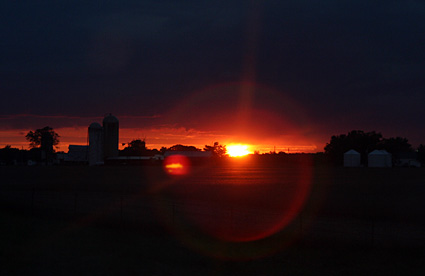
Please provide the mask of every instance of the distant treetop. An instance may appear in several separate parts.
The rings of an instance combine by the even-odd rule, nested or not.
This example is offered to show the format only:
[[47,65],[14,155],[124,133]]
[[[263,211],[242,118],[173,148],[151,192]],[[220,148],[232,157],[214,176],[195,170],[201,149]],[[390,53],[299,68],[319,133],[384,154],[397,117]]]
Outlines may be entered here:
[[210,151],[212,152],[214,156],[218,157],[222,157],[226,155],[227,154],[227,150],[225,145],[220,145],[219,142],[214,142],[213,146],[205,145],[204,150],[205,151]]
[[197,148],[194,146],[187,146],[179,144],[177,144],[172,146],[167,149],[169,151],[201,151],[201,149]]

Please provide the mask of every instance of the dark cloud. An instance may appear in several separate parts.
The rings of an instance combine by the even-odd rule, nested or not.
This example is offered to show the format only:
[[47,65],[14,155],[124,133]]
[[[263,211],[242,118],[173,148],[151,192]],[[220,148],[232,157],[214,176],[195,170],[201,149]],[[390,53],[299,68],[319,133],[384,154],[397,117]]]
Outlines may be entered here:
[[[301,0],[295,1],[145,1],[107,1],[102,3],[86,1],[4,1],[0,6],[2,40],[0,47],[2,53],[0,64],[2,100],[0,106],[0,115],[27,114],[51,116],[101,116],[108,111],[121,116],[163,116],[161,123],[177,124],[182,127],[218,126],[208,123],[213,116],[220,119],[238,117],[233,106],[226,104],[218,107],[212,102],[197,111],[192,107],[182,113],[178,120],[167,116],[192,95],[219,84],[248,81],[271,87],[279,96],[264,95],[259,91],[253,91],[257,104],[278,117],[288,116],[278,104],[282,97],[288,97],[296,105],[302,106],[304,116],[309,118],[297,123],[305,124],[306,132],[321,138],[320,142],[339,131],[346,132],[354,128],[380,131],[389,135],[404,135],[416,143],[425,142],[420,119],[425,115],[421,104],[424,100],[425,25],[425,3],[421,1],[374,1]],[[239,98],[237,92],[229,102],[237,104]],[[199,113],[197,118],[184,112]]]

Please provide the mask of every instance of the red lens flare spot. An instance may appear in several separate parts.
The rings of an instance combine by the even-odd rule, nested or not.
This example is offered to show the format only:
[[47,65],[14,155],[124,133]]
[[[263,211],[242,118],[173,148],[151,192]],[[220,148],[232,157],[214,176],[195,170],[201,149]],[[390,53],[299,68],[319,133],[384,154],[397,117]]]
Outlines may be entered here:
[[189,171],[190,167],[190,163],[189,160],[186,156],[180,155],[172,155],[167,157],[166,157],[164,161],[164,169],[168,174],[173,175],[186,175]]

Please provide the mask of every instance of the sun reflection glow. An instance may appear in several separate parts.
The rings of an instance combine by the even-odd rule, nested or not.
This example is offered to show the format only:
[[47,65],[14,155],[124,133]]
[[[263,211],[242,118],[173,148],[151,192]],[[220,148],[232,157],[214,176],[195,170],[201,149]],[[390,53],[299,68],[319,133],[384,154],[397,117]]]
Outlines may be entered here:
[[170,155],[172,156],[168,156],[164,159],[164,163],[163,166],[166,172],[170,175],[185,175],[189,173],[190,165],[189,159],[185,156],[181,155]]
[[169,170],[167,171],[171,171],[170,172],[174,169],[182,169],[183,167],[183,165],[179,163],[171,163],[173,164],[168,164],[164,166]]
[[227,151],[230,157],[241,157],[252,153],[249,149],[249,145],[235,144],[233,145],[229,145],[226,147]]

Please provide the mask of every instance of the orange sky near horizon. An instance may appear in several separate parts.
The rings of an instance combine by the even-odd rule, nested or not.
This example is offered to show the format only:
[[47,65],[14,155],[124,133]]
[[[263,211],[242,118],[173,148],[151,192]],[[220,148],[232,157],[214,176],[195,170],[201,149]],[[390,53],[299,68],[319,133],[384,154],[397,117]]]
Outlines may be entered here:
[[[309,153],[322,151],[324,145],[327,141],[323,141],[323,133],[319,133],[318,126],[311,123],[303,106],[292,99],[285,93],[260,84],[249,82],[232,82],[208,86],[201,90],[192,92],[189,96],[182,98],[175,102],[171,108],[165,109],[157,114],[135,116],[123,114],[112,114],[119,119],[119,149],[125,148],[121,143],[127,143],[135,139],[145,139],[147,147],[151,149],[158,149],[178,144],[195,146],[202,149],[206,145],[212,145],[215,141],[223,145],[234,144],[243,144],[250,145],[250,151],[264,153],[272,151],[281,152],[304,152]],[[94,121],[101,122],[103,117],[83,116],[17,114],[4,117],[6,130],[0,129],[0,147],[7,145],[27,149],[29,144],[25,139],[25,134],[30,130],[34,130],[33,126],[50,125],[60,136],[60,142],[57,150],[67,152],[69,144],[86,145],[89,124]]]
[[[245,144],[250,145],[250,150],[264,153],[272,151],[291,153],[302,152],[309,153],[321,151],[321,148],[316,145],[313,141],[309,141],[300,137],[292,137],[286,141],[273,138],[260,142],[249,137],[243,138],[232,135],[226,135],[194,130],[195,129],[175,128],[165,128],[137,129],[120,128],[119,137],[119,148],[122,149],[126,146],[121,143],[127,143],[135,139],[145,139],[147,148],[152,149],[159,149],[164,146],[169,147],[176,144],[180,144],[194,146],[201,149],[206,145],[211,145],[216,141],[223,145],[234,144]],[[60,128],[54,129],[60,136],[57,151],[61,151],[68,152],[68,145],[87,145],[87,128],[79,127],[74,128],[71,127],[67,128]],[[26,133],[31,130],[0,130],[0,148],[10,145],[15,148],[24,149],[29,149],[29,144],[25,137]]]
[[[68,5],[29,5],[24,1],[14,1],[12,5],[3,5],[4,22],[2,35],[2,96],[0,118],[0,148],[9,145],[27,150],[26,132],[50,126],[61,136],[58,150],[67,151],[70,144],[87,145],[87,127],[94,122],[101,123],[107,113],[119,118],[120,143],[127,143],[134,139],[146,139],[148,149],[166,147],[177,144],[190,145],[200,148],[218,142],[223,145],[236,143],[252,145],[252,151],[322,152],[332,136],[346,134],[353,130],[374,131],[386,138],[399,137],[407,139],[414,149],[425,143],[425,130],[423,126],[425,94],[423,72],[423,38],[417,34],[425,25],[425,10],[417,7],[421,1],[388,1],[383,4],[372,1],[357,0],[345,5],[324,4],[320,1],[229,1],[218,4],[214,1],[178,1],[172,5],[165,5],[160,1],[133,1],[133,5],[106,4],[101,7],[87,5],[86,1],[74,1]],[[378,18],[380,23],[368,26]]]

